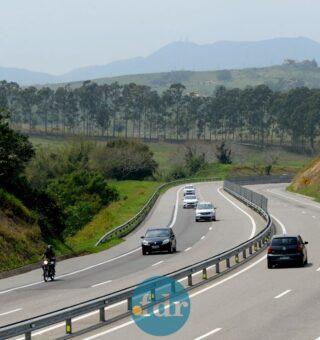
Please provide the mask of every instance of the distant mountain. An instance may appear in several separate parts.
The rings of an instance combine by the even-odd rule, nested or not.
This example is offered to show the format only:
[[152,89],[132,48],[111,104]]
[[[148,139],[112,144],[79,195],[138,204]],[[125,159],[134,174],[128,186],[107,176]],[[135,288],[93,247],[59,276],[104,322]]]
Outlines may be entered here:
[[269,66],[282,64],[285,59],[301,60],[308,59],[315,59],[319,64],[320,58],[320,43],[314,41],[307,38],[299,37],[301,38],[279,38],[255,42],[237,42],[223,41],[211,44],[201,45],[188,42],[175,42],[165,46],[154,53],[145,58],[140,57],[113,62],[105,65],[84,67],[76,69],[60,76],[53,76],[43,73],[37,73],[24,70],[10,69],[0,68],[0,79],[5,79],[9,81],[15,81],[21,84],[39,84],[50,83],[69,82],[126,75],[185,70],[195,71],[268,67]]

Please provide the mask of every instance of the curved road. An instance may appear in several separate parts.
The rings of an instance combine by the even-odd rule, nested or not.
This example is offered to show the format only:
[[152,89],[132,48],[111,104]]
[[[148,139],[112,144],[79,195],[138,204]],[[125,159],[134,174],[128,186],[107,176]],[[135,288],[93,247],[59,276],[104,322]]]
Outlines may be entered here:
[[[171,189],[164,194],[158,202],[143,225],[134,233],[130,234],[122,244],[101,253],[67,260],[57,264],[57,281],[45,283],[41,281],[41,269],[24,274],[0,280],[0,326],[49,312],[109,293],[128,286],[137,284],[150,276],[165,274],[233,247],[250,238],[254,232],[258,232],[265,224],[261,217],[221,190],[222,182],[196,184],[197,194],[201,200],[211,200],[217,208],[217,222],[194,222],[194,209],[182,209],[182,186]],[[177,238],[177,254],[153,254],[149,256],[141,256],[140,237],[149,226],[168,226],[170,221]]]
[[[300,233],[304,240],[309,240],[308,251],[309,265],[303,268],[282,268],[267,270],[266,252],[235,271],[217,280],[190,292],[191,302],[191,313],[187,324],[178,332],[166,338],[175,339],[247,339],[318,339],[320,335],[320,251],[319,243],[320,237],[320,205],[303,196],[285,192],[285,184],[251,186],[251,189],[262,193],[269,198],[269,211],[275,220],[278,233]],[[129,317],[117,323],[82,336],[81,339],[151,339],[148,335],[139,330]]]

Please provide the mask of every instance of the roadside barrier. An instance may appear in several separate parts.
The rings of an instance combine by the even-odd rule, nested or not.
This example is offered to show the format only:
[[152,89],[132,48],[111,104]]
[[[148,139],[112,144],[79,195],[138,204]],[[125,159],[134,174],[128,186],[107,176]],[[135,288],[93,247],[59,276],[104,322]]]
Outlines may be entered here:
[[[216,278],[224,274],[237,267],[262,251],[267,245],[274,232],[272,220],[267,210],[267,200],[264,196],[242,187],[233,181],[227,180],[224,183],[224,190],[237,198],[253,209],[265,219],[266,224],[262,231],[251,239],[231,249],[214,256],[188,266],[170,273],[165,276],[184,283],[187,289],[192,288]],[[103,324],[110,323],[130,314],[132,310],[132,297],[137,286],[131,286],[119,291],[53,312],[9,325],[0,328],[0,339],[7,339],[24,334],[27,340],[31,339],[32,333],[40,329],[63,322],[65,323],[65,330],[66,334],[71,334],[73,330],[72,320],[76,317],[81,316],[96,311],[99,318],[99,322]],[[150,304],[155,305],[163,301],[163,297],[158,299],[155,293],[161,286],[161,280],[149,283],[145,285],[145,291],[150,293],[154,298]],[[126,301],[126,311],[121,311],[120,315],[107,319],[105,309],[122,301]],[[152,205],[155,195],[159,196],[160,190],[166,186],[186,183],[184,182],[175,181],[161,186],[143,209],[148,205]],[[127,231],[123,226],[119,226],[119,234]],[[176,291],[176,287],[174,284],[171,288],[174,294],[180,294]],[[209,181],[207,179],[203,180],[193,179],[189,182]]]

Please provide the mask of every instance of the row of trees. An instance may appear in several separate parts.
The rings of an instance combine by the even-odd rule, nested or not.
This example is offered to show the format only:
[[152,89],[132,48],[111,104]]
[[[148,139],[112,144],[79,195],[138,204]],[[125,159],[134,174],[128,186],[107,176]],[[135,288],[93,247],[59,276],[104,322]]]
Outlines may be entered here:
[[314,150],[320,133],[320,89],[296,88],[286,92],[274,92],[265,85],[243,89],[227,89],[219,86],[212,96],[206,97],[185,93],[185,87],[181,84],[174,84],[160,95],[147,86],[134,84],[120,85],[116,83],[100,85],[90,81],[84,82],[81,87],[74,89],[67,85],[54,90],[48,87],[37,88],[33,87],[20,88],[18,84],[1,81],[0,86],[0,105],[8,107],[12,113],[11,123],[15,128],[27,130],[31,132],[40,131],[44,133],[79,134],[90,136],[128,137],[185,140],[191,139],[224,140],[232,140],[262,144],[269,143],[285,144],[290,143],[296,146],[307,146]]

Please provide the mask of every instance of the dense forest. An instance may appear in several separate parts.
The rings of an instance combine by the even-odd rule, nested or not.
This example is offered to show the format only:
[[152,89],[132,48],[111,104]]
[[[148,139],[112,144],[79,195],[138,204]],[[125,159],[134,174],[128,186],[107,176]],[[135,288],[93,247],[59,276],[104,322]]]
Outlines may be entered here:
[[292,145],[315,151],[320,133],[320,90],[303,87],[292,89],[286,92],[275,92],[264,85],[242,89],[228,89],[224,87],[218,87],[211,96],[200,96],[196,93],[185,93],[185,87],[180,83],[173,84],[167,90],[160,94],[149,87],[133,83],[122,85],[116,83],[100,85],[90,81],[85,81],[80,88],[73,89],[68,85],[54,90],[48,87],[21,87],[17,84],[4,81],[0,83],[0,106],[6,107],[12,112],[11,125],[14,129],[33,133],[116,137],[129,137],[162,140],[187,140],[192,139],[215,140],[230,140],[260,144]]

